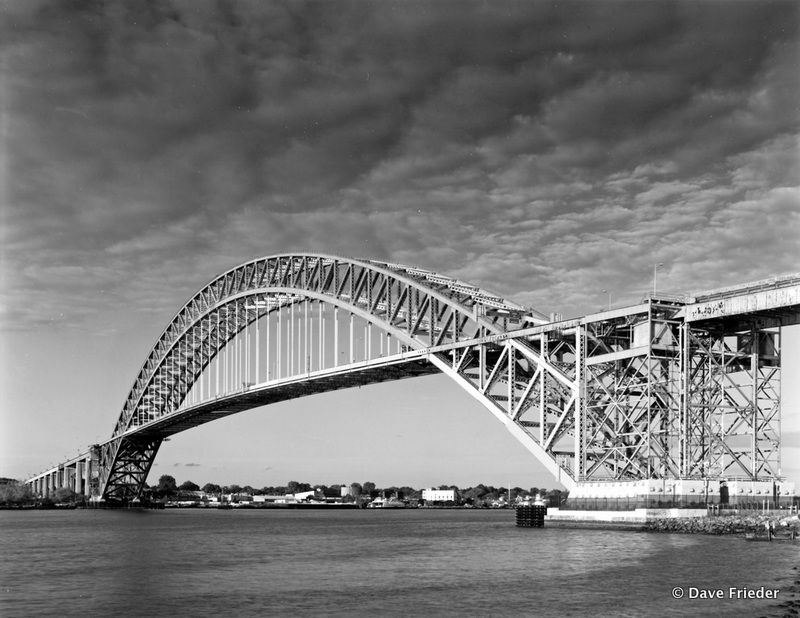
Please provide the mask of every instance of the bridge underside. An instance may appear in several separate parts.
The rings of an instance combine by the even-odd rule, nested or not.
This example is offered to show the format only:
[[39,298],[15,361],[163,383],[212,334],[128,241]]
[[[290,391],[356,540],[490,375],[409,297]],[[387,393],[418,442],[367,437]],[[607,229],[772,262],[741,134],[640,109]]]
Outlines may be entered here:
[[184,409],[175,414],[158,419],[138,428],[133,434],[148,439],[161,439],[211,421],[243,411],[284,401],[332,391],[439,373],[439,369],[423,358],[414,358],[410,360],[400,358],[378,365],[358,367],[346,366],[280,381],[249,387],[241,392],[198,404]]

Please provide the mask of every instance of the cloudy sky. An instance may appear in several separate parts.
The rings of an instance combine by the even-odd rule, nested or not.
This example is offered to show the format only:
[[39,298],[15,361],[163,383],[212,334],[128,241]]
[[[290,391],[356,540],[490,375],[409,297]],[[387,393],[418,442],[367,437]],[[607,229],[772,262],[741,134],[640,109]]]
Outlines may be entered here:
[[[24,476],[109,435],[128,389],[155,338],[184,301],[215,274],[256,256],[303,250],[393,260],[457,276],[547,313],[582,314],[612,304],[634,304],[652,284],[653,264],[660,262],[659,289],[678,291],[705,289],[799,270],[800,210],[798,131],[800,6],[795,2],[236,2],[80,3],[7,0],[0,5],[0,260],[0,358],[2,365],[0,476]],[[429,483],[518,482],[547,478],[489,416],[436,376],[419,380],[420,400],[385,409],[386,393],[408,391],[403,383],[304,400],[248,413],[176,437],[159,455],[159,471],[175,468],[177,478],[267,484],[296,480]],[[335,460],[321,428],[343,445],[358,435],[361,454],[323,478],[316,452]],[[444,442],[439,456],[419,456],[419,470],[396,465],[407,453]],[[788,419],[787,441],[800,446],[800,424]],[[303,445],[279,451],[291,436],[301,436]]]

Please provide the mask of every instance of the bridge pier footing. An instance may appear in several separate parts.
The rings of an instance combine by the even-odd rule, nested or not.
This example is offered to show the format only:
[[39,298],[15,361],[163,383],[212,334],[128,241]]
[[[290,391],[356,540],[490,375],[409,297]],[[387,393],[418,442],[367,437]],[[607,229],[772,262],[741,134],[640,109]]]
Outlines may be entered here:
[[710,508],[777,509],[789,507],[796,499],[796,487],[794,482],[777,479],[752,480],[707,478],[688,479],[651,479],[631,481],[581,482],[570,492],[565,504],[560,507],[581,511],[626,511],[636,509],[704,509]]

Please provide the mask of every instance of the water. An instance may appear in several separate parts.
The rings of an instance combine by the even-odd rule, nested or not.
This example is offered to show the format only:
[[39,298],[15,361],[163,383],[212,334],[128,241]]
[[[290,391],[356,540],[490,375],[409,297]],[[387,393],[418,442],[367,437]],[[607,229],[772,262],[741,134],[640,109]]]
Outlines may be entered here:
[[[515,528],[513,511],[469,510],[185,510],[155,511],[0,511],[0,616],[193,616],[197,615],[256,616],[396,615],[557,616],[781,616],[780,604],[793,598],[788,589],[798,577],[798,546],[785,543],[747,543],[740,538],[551,528],[537,529]],[[747,586],[784,589],[776,600],[673,599],[671,590],[676,586],[718,589]]]

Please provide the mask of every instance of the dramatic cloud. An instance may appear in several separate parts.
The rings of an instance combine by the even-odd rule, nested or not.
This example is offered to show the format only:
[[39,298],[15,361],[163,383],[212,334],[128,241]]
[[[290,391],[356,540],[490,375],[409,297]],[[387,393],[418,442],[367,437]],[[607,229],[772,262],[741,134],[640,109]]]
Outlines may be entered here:
[[120,313],[129,312],[166,322],[182,301],[216,273],[258,255],[307,250],[409,262],[469,280],[542,310],[576,314],[601,307],[611,289],[616,302],[634,302],[647,289],[653,262],[665,262],[663,284],[672,289],[697,289],[795,270],[800,236],[800,191],[798,187],[798,5],[793,2],[511,2],[498,6],[475,2],[251,2],[69,3],[11,1],[3,4],[2,69],[2,324],[7,328],[111,326]]

